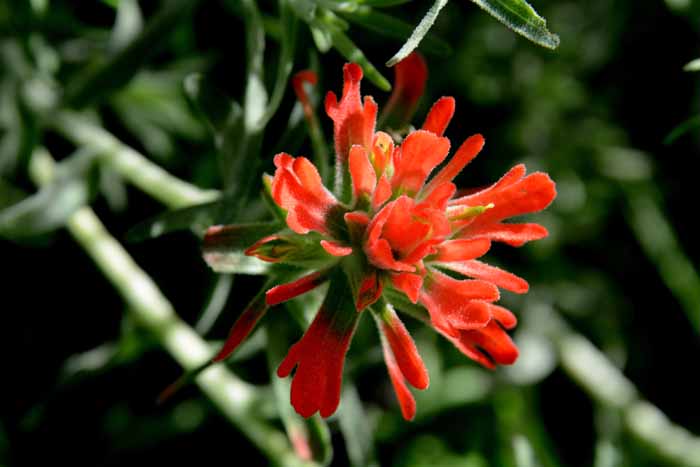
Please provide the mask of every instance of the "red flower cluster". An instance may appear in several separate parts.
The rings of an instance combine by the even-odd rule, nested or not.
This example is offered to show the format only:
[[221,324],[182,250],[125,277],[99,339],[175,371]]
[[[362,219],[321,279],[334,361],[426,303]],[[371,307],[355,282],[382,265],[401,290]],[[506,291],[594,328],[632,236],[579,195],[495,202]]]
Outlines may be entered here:
[[[316,168],[308,159],[281,153],[273,158],[276,169],[271,187],[272,199],[286,214],[286,223],[293,232],[266,236],[245,252],[266,261],[283,261],[295,247],[294,237],[316,235],[323,250],[318,254],[337,258],[332,266],[270,289],[266,295],[267,305],[274,305],[308,291],[329,279],[331,283],[326,300],[302,339],[293,346],[277,370],[280,377],[286,377],[296,367],[290,398],[297,412],[307,417],[319,410],[322,417],[333,414],[339,403],[343,362],[361,312],[368,307],[378,322],[387,367],[405,418],[413,419],[416,405],[406,383],[420,390],[429,385],[428,373],[407,330],[383,294],[386,287],[400,291],[412,302],[427,308],[432,326],[469,357],[487,367],[514,362],[519,352],[505,330],[515,327],[516,319],[510,311],[496,304],[500,288],[521,294],[529,290],[526,280],[478,260],[496,240],[514,246],[547,236],[546,228],[532,223],[503,223],[507,218],[543,210],[556,196],[554,182],[544,173],[526,174],[524,165],[517,165],[491,187],[457,198],[453,178],[481,151],[485,140],[480,134],[469,137],[431,178],[431,173],[447,159],[451,143],[443,134],[455,111],[455,99],[444,96],[433,105],[421,129],[411,132],[397,145],[389,134],[376,130],[377,106],[372,97],[360,98],[361,67],[353,63],[344,66],[344,86],[340,101],[330,91],[325,102],[326,113],[333,120],[336,158],[336,194],[326,189]],[[397,66],[397,85],[389,102],[390,113],[382,119],[405,122],[412,115],[424,86],[426,67],[421,57],[414,54]],[[257,322],[262,308],[258,302],[253,321],[244,313],[232,330],[235,345],[227,345],[220,357],[228,355]],[[342,299],[352,289],[351,308]]]

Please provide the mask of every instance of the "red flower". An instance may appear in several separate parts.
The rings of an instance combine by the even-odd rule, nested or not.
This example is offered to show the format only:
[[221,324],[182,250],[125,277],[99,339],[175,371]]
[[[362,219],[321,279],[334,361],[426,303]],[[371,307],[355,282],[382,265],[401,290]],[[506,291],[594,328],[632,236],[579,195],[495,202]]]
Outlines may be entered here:
[[[544,173],[525,174],[525,167],[519,164],[489,188],[455,199],[456,187],[451,181],[482,149],[485,140],[480,134],[467,138],[446,163],[451,143],[443,134],[456,109],[454,99],[444,96],[433,105],[421,129],[409,133],[398,146],[387,133],[375,131],[377,107],[371,97],[360,98],[361,68],[349,63],[344,69],[345,83],[340,101],[330,92],[326,99],[325,110],[334,123],[336,162],[335,195],[325,188],[316,168],[305,158],[279,154],[274,159],[276,170],[271,187],[272,200],[286,212],[287,225],[295,234],[281,233],[265,236],[245,252],[266,261],[295,263],[293,259],[311,256],[293,238],[306,238],[323,249],[312,254],[325,257],[324,269],[314,271],[293,282],[270,288],[263,305],[260,300],[240,317],[219,357],[228,355],[257,322],[266,308],[303,293],[330,279],[331,284],[325,302],[301,340],[292,346],[277,372],[282,378],[297,368],[292,384],[291,404],[305,417],[319,411],[323,417],[334,413],[339,403],[343,361],[362,310],[368,308],[377,320],[387,367],[406,420],[415,416],[415,403],[406,383],[420,390],[428,387],[428,373],[407,330],[383,295],[386,286],[403,292],[410,301],[426,308],[432,326],[467,356],[489,368],[514,362],[519,352],[505,330],[514,328],[516,320],[512,312],[494,304],[499,298],[499,288],[522,294],[529,289],[526,280],[477,260],[489,250],[493,240],[515,246],[547,236],[547,229],[537,224],[503,222],[512,217],[540,211],[550,204],[556,195],[554,182]],[[414,54],[397,67],[397,85],[388,105],[395,121],[411,117],[427,76],[423,60]],[[204,241],[217,245],[215,228]],[[294,81],[298,87],[301,80],[315,82],[306,74]],[[305,112],[312,112],[306,101]]]

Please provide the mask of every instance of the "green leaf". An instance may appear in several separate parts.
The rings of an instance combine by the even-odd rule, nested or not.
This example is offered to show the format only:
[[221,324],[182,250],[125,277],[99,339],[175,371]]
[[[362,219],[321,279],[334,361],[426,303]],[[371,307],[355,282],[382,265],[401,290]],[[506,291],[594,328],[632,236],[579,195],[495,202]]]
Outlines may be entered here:
[[289,0],[280,0],[279,4],[282,27],[281,50],[277,68],[277,73],[273,90],[271,97],[264,115],[260,124],[265,126],[276,112],[280,104],[286,90],[288,89],[289,79],[294,63],[294,57],[296,46],[296,39],[298,27],[298,19],[293,13],[289,4]]
[[[403,41],[412,33],[413,29],[412,25],[394,17],[375,10],[366,6],[361,6],[351,11],[343,12],[342,15],[352,22],[366,29],[385,36]],[[442,57],[449,56],[452,52],[450,45],[443,40],[429,34],[425,36],[421,45],[423,50],[427,53],[431,53]]]
[[697,58],[687,63],[683,68],[684,71],[693,72],[695,72],[700,71],[700,58]]
[[182,230],[193,229],[199,236],[203,235],[207,228],[216,223],[217,218],[221,210],[223,200],[215,201],[165,212],[138,224],[129,230],[126,235],[127,242],[137,242],[158,237],[167,233]]
[[95,160],[95,152],[80,151],[57,167],[57,174],[53,181],[35,194],[5,209],[0,212],[0,237],[14,239],[43,234],[62,227],[69,217],[80,208],[89,203],[93,191],[88,179]]
[[436,0],[429,10],[416,27],[404,44],[394,56],[386,62],[386,66],[390,67],[395,65],[406,57],[417,48],[420,43],[434,23],[441,9],[446,5],[448,0]]
[[668,145],[672,143],[685,134],[694,129],[700,127],[700,115],[697,115],[688,119],[676,127],[668,134],[664,140],[664,144]]
[[262,238],[279,231],[284,227],[280,224],[275,222],[267,223],[236,224],[221,226],[214,226],[210,228],[205,236],[203,244],[204,253],[223,252],[227,252],[232,250],[241,251],[249,247],[254,243]]
[[94,64],[84,73],[71,79],[64,98],[64,102],[67,106],[82,107],[97,99],[122,86],[131,79],[154,53],[179,23],[183,19],[187,18],[190,11],[199,0],[172,0],[164,3],[161,8],[137,37],[127,45],[105,60]]
[[279,230],[283,227],[277,223],[255,223],[253,224],[245,224],[222,226],[218,226],[208,231],[203,243],[203,255],[205,260],[214,271],[222,273],[235,273],[256,275],[266,273],[272,265],[257,258],[245,255],[243,251],[258,240]]
[[558,47],[560,40],[558,36],[548,31],[545,19],[538,15],[536,11],[524,0],[472,0],[472,1],[511,29],[537,44],[550,49],[554,49]]
[[341,398],[342,403],[338,412],[340,428],[344,438],[350,462],[353,467],[365,467],[378,466],[375,457],[374,442],[373,437],[374,429],[371,425],[358,394],[357,390],[354,385],[345,383]]
[[[387,91],[391,91],[391,84],[366,57],[362,50],[358,48],[346,34],[341,26],[343,21],[332,12],[327,10],[323,10],[312,24],[312,26],[317,28],[330,37],[333,47],[349,61],[356,63],[361,66],[366,77],[382,90]],[[323,51],[319,46],[319,50]]]

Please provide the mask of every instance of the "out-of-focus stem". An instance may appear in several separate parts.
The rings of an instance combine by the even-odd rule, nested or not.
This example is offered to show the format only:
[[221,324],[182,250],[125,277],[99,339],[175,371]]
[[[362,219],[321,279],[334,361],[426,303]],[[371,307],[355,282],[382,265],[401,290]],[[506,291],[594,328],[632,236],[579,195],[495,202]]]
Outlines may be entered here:
[[[177,316],[172,306],[153,281],[134,261],[125,249],[111,236],[92,209],[85,207],[77,211],[68,221],[66,227],[120,294],[139,323],[152,332],[166,351],[187,371],[196,369],[212,358],[212,351],[193,329]],[[293,452],[285,436],[280,432],[251,414],[251,409],[257,399],[254,387],[237,378],[222,365],[213,365],[194,379],[200,388],[232,423],[273,462],[287,466],[308,465],[299,460]],[[55,163],[46,150],[39,149],[31,156],[30,173],[36,184],[44,185],[52,179]]]
[[598,349],[584,337],[567,329],[566,325],[552,313],[552,336],[558,348],[562,368],[592,399],[606,407],[621,411],[628,432],[663,460],[685,467],[700,467],[700,438],[682,427],[670,421],[662,411],[647,401],[641,398],[633,383]]
[[623,186],[628,202],[627,219],[646,255],[656,266],[662,279],[680,303],[688,318],[696,332],[700,334],[700,276],[695,268],[684,252],[678,240],[674,230],[657,201],[661,197],[652,183],[646,183],[642,186]]
[[121,142],[109,132],[80,115],[69,111],[61,111],[48,123],[76,145],[92,148],[100,153],[102,160],[134,185],[170,208],[174,209],[213,201],[219,197],[219,192],[215,190],[204,190],[190,184],[170,174],[159,166],[151,162],[142,154]]

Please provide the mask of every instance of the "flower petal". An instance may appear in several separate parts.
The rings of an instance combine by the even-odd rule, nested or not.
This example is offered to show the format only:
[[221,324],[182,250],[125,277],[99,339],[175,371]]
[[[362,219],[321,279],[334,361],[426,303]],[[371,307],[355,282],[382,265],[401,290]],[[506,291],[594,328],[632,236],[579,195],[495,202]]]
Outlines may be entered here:
[[303,157],[294,158],[284,153],[275,155],[274,162],[277,168],[272,183],[272,196],[275,202],[282,208],[288,211],[287,223],[291,229],[297,233],[304,234],[312,230],[325,234],[330,234],[326,221],[329,211],[338,204],[334,196],[323,186],[319,173],[310,161]]
[[375,269],[373,269],[361,280],[356,301],[356,308],[358,312],[375,303],[382,295],[383,285]]
[[538,224],[532,223],[515,224],[505,223],[496,223],[479,227],[469,226],[457,235],[460,237],[479,238],[484,238],[505,243],[512,246],[518,247],[527,242],[541,239],[547,237],[548,233],[546,228]]
[[321,284],[326,280],[327,276],[326,272],[314,272],[292,282],[275,286],[268,290],[265,295],[267,305],[272,306],[294,298],[315,288]]
[[452,97],[443,97],[434,103],[428,114],[424,123],[422,129],[433,133],[439,136],[443,134],[454,114],[455,108],[455,99]]
[[477,134],[468,138],[460,147],[444,168],[439,171],[430,181],[426,187],[422,190],[422,196],[427,196],[438,187],[453,180],[471,160],[475,158],[484,146],[485,141],[482,135]]
[[353,145],[350,151],[349,160],[349,168],[352,180],[354,197],[358,198],[363,195],[369,195],[374,191],[377,180],[376,172],[370,162],[367,154],[367,150],[361,146],[357,145]]
[[405,377],[412,386],[418,389],[426,389],[429,385],[429,377],[428,372],[420,356],[413,340],[398,316],[392,307],[388,305],[380,312],[380,316],[378,320],[380,331],[386,339],[389,345],[403,376]]
[[382,341],[382,346],[384,358],[393,387],[398,400],[402,415],[406,421],[410,421],[414,419],[416,411],[416,403],[414,398],[406,384],[405,379],[401,371],[389,346],[383,338]]
[[304,88],[304,82],[314,86],[317,82],[317,76],[315,72],[311,70],[302,70],[294,75],[291,80],[291,83],[297,98],[302,105],[302,106],[306,120],[311,120],[313,113],[313,109],[309,97]]
[[465,204],[471,206],[494,204],[493,208],[486,211],[476,219],[468,228],[476,227],[497,222],[514,216],[536,212],[541,210],[548,206],[556,196],[555,184],[547,174],[539,172],[515,180],[515,176],[522,173],[521,167],[517,166],[497,183],[486,189],[471,195],[453,200],[450,204]]
[[279,377],[287,377],[295,367],[297,368],[291,387],[291,402],[297,412],[304,417],[309,417],[318,411],[325,418],[334,413],[339,404],[344,360],[353,334],[360,316],[354,309],[344,276],[336,276],[332,281],[324,303],[310,326],[302,338],[290,348],[287,355],[280,364],[277,371]]
[[489,249],[491,244],[490,240],[483,238],[478,239],[465,239],[449,240],[444,242],[439,245],[437,254],[433,261],[442,262],[458,262],[470,260],[477,258],[485,254]]
[[512,292],[520,294],[526,293],[529,288],[527,281],[511,273],[479,261],[473,259],[468,261],[445,263],[441,263],[440,266],[470,277],[483,280],[490,282],[499,287]]
[[251,302],[243,312],[236,320],[229,332],[228,336],[223,346],[213,359],[214,363],[225,359],[233,353],[237,348],[247,337],[266,312],[268,308],[262,293],[259,293]]
[[427,66],[421,54],[414,52],[395,65],[395,78],[392,93],[384,108],[380,119],[383,123],[383,127],[398,129],[409,123],[416,109],[419,99],[424,93],[428,72]]
[[334,136],[336,155],[339,162],[344,165],[348,158],[351,145],[358,144],[367,150],[371,150],[376,121],[377,105],[370,96],[366,97],[363,106],[360,93],[360,82],[363,76],[361,67],[354,63],[349,63],[344,66],[344,83],[342,95],[339,103],[333,91],[328,93],[325,100],[325,107],[327,115],[334,121]]
[[395,153],[394,167],[395,171],[391,180],[392,186],[395,190],[413,195],[421,189],[430,172],[445,159],[449,151],[450,143],[448,139],[424,130],[419,130],[409,134]]
[[392,284],[396,289],[401,290],[410,299],[413,304],[417,303],[420,289],[423,283],[422,275],[409,273],[391,273],[390,277]]
[[476,280],[456,280],[436,270],[432,269],[424,281],[424,285],[419,294],[419,302],[425,306],[428,311],[435,326],[441,328],[450,334],[455,335],[454,329],[474,329],[484,327],[492,318],[487,308],[482,307],[473,302],[478,301],[485,301],[489,302],[499,300],[498,288],[489,282]]
[[346,246],[334,241],[322,240],[321,239],[320,244],[326,252],[334,256],[341,257],[350,255],[353,251],[352,247]]

